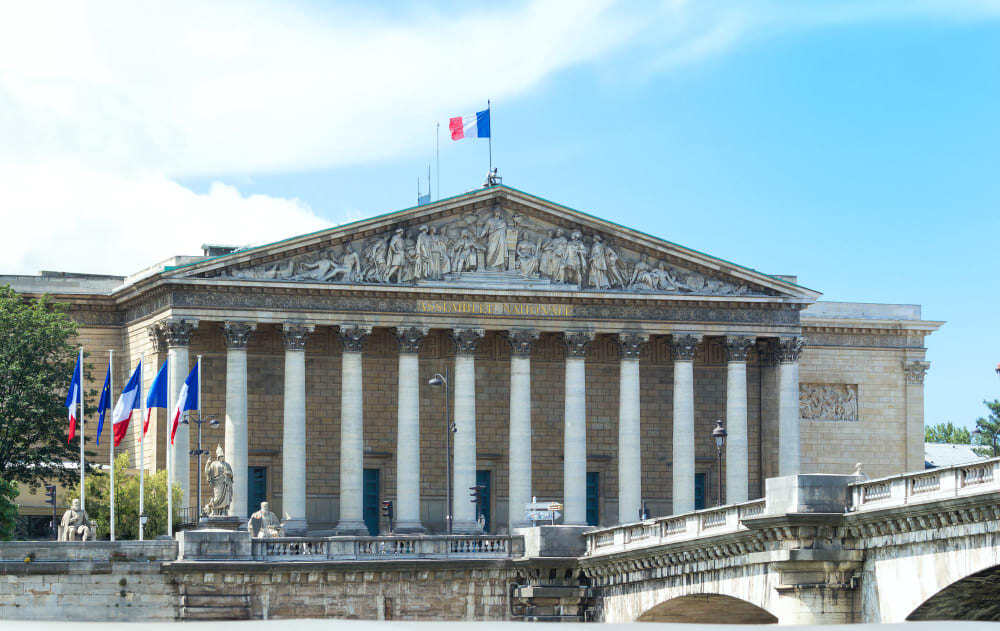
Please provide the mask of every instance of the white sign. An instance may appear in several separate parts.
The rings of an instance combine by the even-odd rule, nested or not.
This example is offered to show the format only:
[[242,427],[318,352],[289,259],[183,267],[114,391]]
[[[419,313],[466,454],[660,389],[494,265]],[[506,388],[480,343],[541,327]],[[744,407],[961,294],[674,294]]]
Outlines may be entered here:
[[526,513],[526,520],[530,522],[541,522],[539,521],[553,522],[561,517],[561,511],[541,510],[528,510]]

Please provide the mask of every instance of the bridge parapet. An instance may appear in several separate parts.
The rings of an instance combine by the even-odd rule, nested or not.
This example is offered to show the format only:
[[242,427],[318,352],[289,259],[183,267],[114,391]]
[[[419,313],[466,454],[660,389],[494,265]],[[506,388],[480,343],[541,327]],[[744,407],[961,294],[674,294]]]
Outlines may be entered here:
[[850,512],[863,512],[880,511],[891,508],[1000,491],[1000,457],[988,460],[903,474],[850,484],[851,500]]

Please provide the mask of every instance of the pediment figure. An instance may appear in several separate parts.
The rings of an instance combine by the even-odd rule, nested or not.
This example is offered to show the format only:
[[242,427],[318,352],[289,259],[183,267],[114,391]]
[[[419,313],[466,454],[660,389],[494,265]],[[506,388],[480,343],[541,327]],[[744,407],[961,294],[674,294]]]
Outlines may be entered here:
[[649,247],[599,229],[601,223],[590,218],[590,225],[569,223],[562,217],[549,217],[543,212],[519,213],[497,200],[491,205],[471,204],[450,213],[414,215],[404,210],[390,216],[396,221],[383,221],[373,230],[331,229],[325,242],[314,241],[297,248],[290,246],[239,258],[230,264],[199,266],[184,275],[209,278],[361,285],[395,285],[425,287],[472,287],[721,296],[780,296],[774,288],[712,270],[682,265]]

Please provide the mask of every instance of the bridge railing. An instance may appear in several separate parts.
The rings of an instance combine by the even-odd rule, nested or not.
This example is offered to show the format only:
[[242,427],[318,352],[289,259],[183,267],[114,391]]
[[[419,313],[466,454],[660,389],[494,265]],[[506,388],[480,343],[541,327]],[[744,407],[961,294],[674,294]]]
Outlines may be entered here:
[[346,536],[324,537],[289,537],[253,539],[251,552],[253,560],[268,561],[368,560],[391,559],[480,559],[521,557],[524,553],[523,536],[458,535],[436,536],[416,535],[409,536],[353,537]]
[[854,483],[850,487],[852,512],[865,512],[905,505],[1000,491],[1000,457],[987,460],[897,475]]
[[617,526],[592,530],[586,533],[588,556],[597,556],[653,546],[690,540],[702,537],[727,534],[747,529],[742,522],[746,518],[762,515],[765,509],[765,499],[758,499],[747,502],[663,517]]

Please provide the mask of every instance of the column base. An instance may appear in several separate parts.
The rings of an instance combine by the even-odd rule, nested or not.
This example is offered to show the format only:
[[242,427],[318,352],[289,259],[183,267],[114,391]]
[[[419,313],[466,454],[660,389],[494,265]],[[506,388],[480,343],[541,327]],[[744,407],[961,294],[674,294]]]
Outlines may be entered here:
[[393,529],[392,534],[427,534],[427,529],[418,521],[410,521],[406,522],[398,522],[393,524]]
[[306,535],[308,529],[308,525],[305,519],[288,519],[282,522],[282,526],[284,527],[286,536],[302,536]]
[[357,520],[341,520],[334,529],[334,536],[369,536],[370,534],[366,525],[363,521]]
[[485,534],[476,521],[464,521],[456,520],[452,526],[452,534],[467,535],[476,535]]

